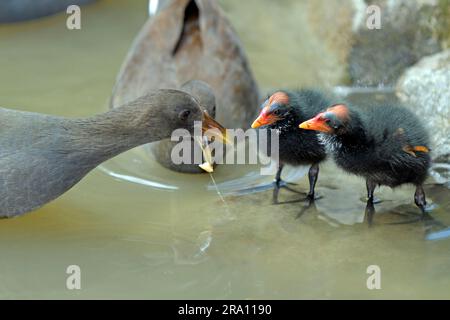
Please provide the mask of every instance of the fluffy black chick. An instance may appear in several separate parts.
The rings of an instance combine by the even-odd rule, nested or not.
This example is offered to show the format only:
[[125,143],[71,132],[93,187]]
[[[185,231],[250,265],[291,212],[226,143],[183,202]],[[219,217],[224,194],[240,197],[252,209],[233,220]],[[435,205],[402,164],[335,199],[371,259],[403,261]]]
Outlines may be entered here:
[[431,162],[429,152],[430,151],[428,134],[418,117],[408,110],[400,105],[387,104],[370,106],[362,109],[343,104],[339,104],[331,107],[311,119],[300,124],[299,128],[320,132],[319,137],[333,157],[337,165],[346,171],[366,178],[368,198],[366,210],[370,224],[374,211],[373,202],[376,185],[385,185],[392,188],[405,184],[412,184],[416,186],[415,197],[415,203],[421,210],[424,218],[426,214],[426,200],[423,186]]
[[[286,184],[282,184],[281,173],[284,165],[288,164],[293,166],[310,165],[309,174],[309,181],[310,189],[307,196],[310,201],[314,199],[315,187],[319,172],[319,163],[326,158],[325,148],[319,141],[317,133],[312,131],[298,130],[298,123],[302,122],[312,117],[330,105],[330,100],[320,91],[304,89],[296,91],[278,90],[262,103],[261,107],[261,111],[257,119],[252,123],[252,128],[273,129],[278,136],[279,140],[278,155],[278,169],[274,183],[273,203],[278,203],[278,195],[280,187]],[[274,158],[274,151],[269,144],[268,154]]]

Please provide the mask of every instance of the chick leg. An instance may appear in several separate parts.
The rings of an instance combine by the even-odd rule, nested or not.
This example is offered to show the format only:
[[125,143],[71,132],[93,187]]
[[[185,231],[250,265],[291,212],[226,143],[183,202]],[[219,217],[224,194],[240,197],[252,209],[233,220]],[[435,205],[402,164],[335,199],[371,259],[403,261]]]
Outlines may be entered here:
[[367,201],[366,206],[365,213],[369,227],[372,225],[373,221],[373,217],[375,213],[374,202],[374,191],[376,187],[376,183],[369,179],[366,180],[367,196]]
[[414,196],[415,203],[420,209],[422,213],[423,218],[424,217],[427,215],[426,210],[426,198],[422,185],[418,185],[417,187],[416,185],[416,190]]
[[433,227],[448,228],[448,226],[447,226],[441,222],[433,218],[427,211],[427,205],[425,193],[422,185],[418,185],[417,184],[416,189],[414,196],[415,203],[420,209],[422,213],[422,219],[425,223],[425,228],[428,233]]
[[282,182],[281,177],[281,173],[284,166],[283,164],[279,164],[279,165],[275,178],[274,182],[273,199],[273,203],[276,204],[278,203],[278,198],[281,182]]
[[279,189],[284,188],[292,192],[297,193],[302,193],[291,188],[287,185],[294,185],[296,184],[286,182],[281,179],[281,173],[284,166],[284,164],[279,164],[278,170],[276,174],[274,182],[273,199],[273,204],[279,204],[278,199]]
[[426,211],[426,206],[427,204],[425,194],[422,186],[417,184],[416,189],[414,196],[415,203],[420,209],[422,214],[420,218],[417,218],[410,220],[398,222],[390,223],[388,224],[395,225],[408,224],[417,222],[421,221],[421,220],[425,222],[425,226],[426,228],[430,228],[432,226],[437,226],[446,227],[445,225],[431,217]]
[[[397,225],[415,223],[423,220],[424,224],[426,233],[428,234],[427,237],[430,236],[429,240],[435,237],[440,237],[440,232],[443,231],[442,228],[446,229],[450,228],[446,224],[432,217],[428,212],[431,208],[427,206],[426,198],[424,190],[422,185],[417,185],[414,197],[415,204],[420,208],[421,212],[421,217],[405,221],[390,223],[387,224],[393,225]],[[435,227],[441,228],[434,235],[432,230]]]
[[307,197],[311,199],[314,199],[315,193],[315,186],[318,178],[319,172],[319,165],[317,164],[313,164],[310,168],[308,173],[309,183],[310,189],[308,194]]

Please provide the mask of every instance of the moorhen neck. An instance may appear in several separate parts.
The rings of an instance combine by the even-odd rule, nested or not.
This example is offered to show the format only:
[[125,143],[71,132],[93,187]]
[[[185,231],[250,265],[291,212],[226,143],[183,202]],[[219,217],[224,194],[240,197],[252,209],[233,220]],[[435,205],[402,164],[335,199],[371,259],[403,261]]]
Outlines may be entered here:
[[193,131],[194,121],[203,119],[203,113],[197,101],[189,94],[176,90],[159,90],[123,106],[93,117],[84,119],[74,119],[0,108],[0,217],[13,217],[34,210],[55,199],[68,190],[99,164],[125,151],[140,145],[170,137],[174,129],[181,128]]
[[278,203],[278,197],[279,189],[283,186],[292,191],[293,190],[282,183],[281,174],[284,165],[288,164],[293,166],[310,165],[309,174],[309,181],[310,189],[308,195],[308,199],[314,199],[315,187],[319,172],[319,163],[325,159],[326,155],[324,147],[319,142],[318,136],[315,132],[311,131],[298,130],[298,123],[307,120],[330,105],[330,100],[320,91],[304,89],[296,91],[280,90],[271,95],[261,106],[262,109],[258,117],[252,124],[252,128],[260,128],[275,129],[279,136],[279,164],[274,183],[273,203]]
[[427,172],[430,166],[429,141],[427,132],[416,115],[400,105],[374,105],[362,110],[343,104],[339,104],[331,107],[311,119],[300,124],[299,128],[321,132],[319,136],[333,157],[338,166],[348,172],[364,177],[366,182],[368,197],[366,210],[370,224],[374,212],[373,201],[374,188],[378,185],[385,185],[393,188],[403,184],[411,183],[416,186],[415,203],[421,209],[424,218],[426,203],[425,194],[422,186],[427,176]]

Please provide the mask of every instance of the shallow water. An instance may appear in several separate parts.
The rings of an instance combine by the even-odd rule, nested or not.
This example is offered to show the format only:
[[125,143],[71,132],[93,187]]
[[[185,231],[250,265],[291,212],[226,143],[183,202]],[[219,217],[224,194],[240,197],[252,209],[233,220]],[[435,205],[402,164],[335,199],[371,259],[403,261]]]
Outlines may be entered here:
[[[450,298],[450,240],[425,241],[424,223],[393,225],[387,224],[413,218],[419,213],[412,200],[414,188],[407,186],[394,190],[383,188],[376,193],[383,201],[377,208],[374,226],[369,229],[364,221],[364,183],[361,179],[344,174],[329,163],[322,166],[317,192],[322,196],[313,207],[305,209],[305,203],[270,205],[271,190],[255,193],[237,192],[251,186],[267,189],[272,177],[260,177],[256,166],[220,166],[214,174],[226,204],[218,196],[208,175],[186,175],[168,171],[152,160],[143,148],[137,148],[108,161],[89,175],[65,195],[36,212],[19,218],[0,221],[0,298],[289,298]],[[0,26],[0,104],[5,107],[70,116],[87,116],[105,110],[115,76],[133,37],[146,17],[145,0],[128,6],[112,1],[102,1],[82,9],[82,31],[67,31],[63,15],[11,26]],[[258,60],[260,45],[255,38],[247,35],[243,40],[263,89],[277,85],[267,68],[273,68],[274,72],[290,66],[276,50],[268,51]],[[426,186],[429,201],[437,205],[431,216],[450,226],[450,191],[430,181]],[[66,290],[66,267],[73,264],[80,265],[82,273],[82,290]],[[367,290],[368,265],[378,265],[381,269],[381,290]],[[307,191],[307,179],[302,177],[308,168],[286,170],[286,177],[300,184],[294,188]],[[314,84],[316,80],[300,73],[298,80],[292,75],[283,79],[283,85]],[[300,196],[282,189],[281,200],[294,200]],[[227,3],[227,9],[237,15],[237,1]],[[243,35],[242,24],[236,23],[237,30]],[[266,61],[270,58],[274,65],[267,67]],[[292,56],[299,49],[292,45]]]

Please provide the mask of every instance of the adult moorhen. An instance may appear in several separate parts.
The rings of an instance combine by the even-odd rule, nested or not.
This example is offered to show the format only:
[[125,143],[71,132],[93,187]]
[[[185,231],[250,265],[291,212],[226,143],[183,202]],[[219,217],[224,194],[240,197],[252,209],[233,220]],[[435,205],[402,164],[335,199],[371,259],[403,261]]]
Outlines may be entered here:
[[[272,94],[261,106],[262,109],[258,117],[252,124],[252,128],[258,128],[275,129],[279,137],[279,161],[278,170],[275,178],[274,185],[273,202],[278,204],[278,197],[279,189],[283,186],[281,177],[281,173],[284,165],[287,164],[294,166],[305,165],[311,165],[309,171],[309,182],[310,188],[307,199],[314,200],[315,186],[319,172],[319,163],[326,158],[325,148],[319,141],[318,136],[315,132],[298,130],[297,124],[312,117],[330,105],[330,99],[320,92],[316,90],[303,89],[296,91],[280,90]],[[271,154],[270,147],[267,153]]]
[[[0,217],[13,217],[34,210],[55,199],[68,190],[99,164],[125,151],[140,145],[170,137],[174,129],[183,128],[192,131],[194,127],[194,121],[204,119],[211,122],[207,126],[217,128],[218,124],[209,117],[205,117],[197,101],[187,93],[176,90],[158,90],[111,111],[84,119],[71,119],[35,113],[25,112],[0,108]],[[219,128],[223,132],[224,128]]]
[[338,166],[348,172],[365,177],[368,197],[366,211],[369,224],[371,224],[374,212],[373,199],[374,189],[379,185],[385,185],[393,188],[403,184],[411,183],[416,186],[415,197],[415,204],[422,210],[422,217],[426,218],[426,199],[422,185],[427,176],[427,171],[430,166],[429,141],[427,132],[416,115],[400,105],[375,105],[362,109],[343,104],[337,104],[298,126],[303,129],[320,131],[319,137],[333,157]]

